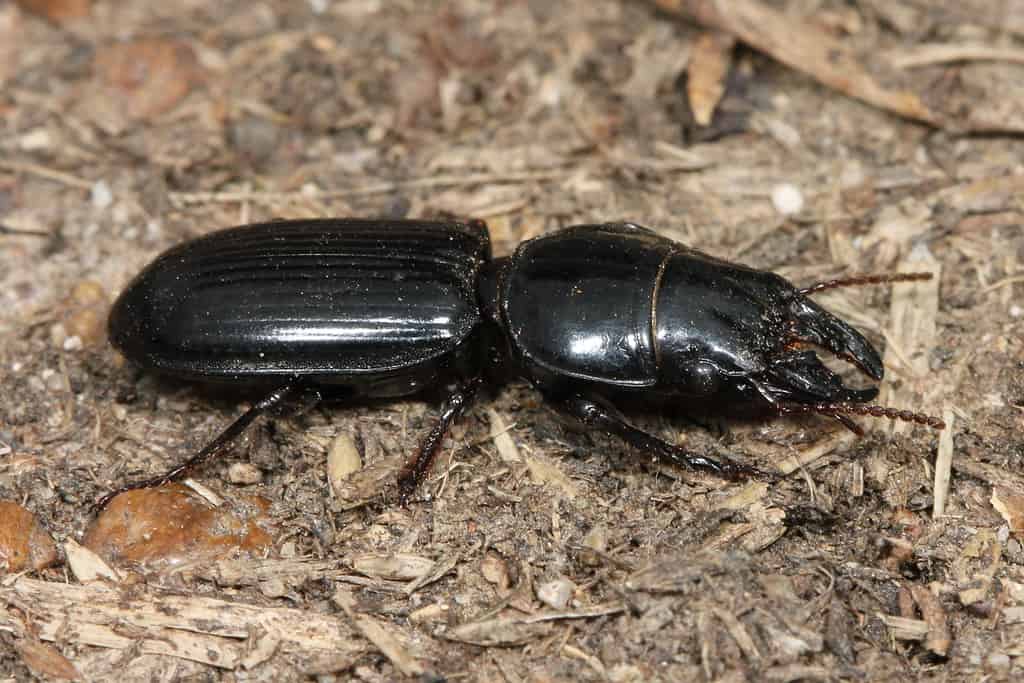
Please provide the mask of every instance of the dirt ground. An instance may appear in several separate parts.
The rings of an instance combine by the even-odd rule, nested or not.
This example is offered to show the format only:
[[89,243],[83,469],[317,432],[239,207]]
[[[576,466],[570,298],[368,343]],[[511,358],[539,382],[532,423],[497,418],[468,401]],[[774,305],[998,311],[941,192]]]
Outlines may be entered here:
[[[915,122],[846,96],[740,42],[732,49],[725,94],[711,127],[694,125],[685,76],[704,29],[643,2],[616,0],[177,2],[0,2],[0,275],[0,498],[29,508],[61,549],[54,565],[0,580],[0,681],[77,672],[84,680],[288,680],[571,681],[1012,680],[1024,673],[1024,346],[1023,139],[997,130],[976,134]],[[97,498],[118,485],[161,472],[207,442],[254,397],[204,393],[129,368],[105,342],[108,305],[137,270],[168,246],[218,228],[273,217],[343,216],[426,217],[448,214],[487,219],[498,255],[524,240],[573,223],[630,220],[723,258],[778,272],[800,285],[856,273],[932,270],[934,282],[840,289],[816,297],[885,349],[887,373],[879,403],[945,418],[947,431],[860,417],[863,438],[820,416],[751,421],[724,414],[691,419],[668,410],[635,417],[647,429],[700,452],[723,453],[789,475],[777,481],[727,482],[657,463],[610,438],[571,429],[525,385],[512,382],[480,400],[454,430],[420,496],[405,509],[395,502],[394,473],[437,414],[433,400],[318,408],[302,416],[261,423],[241,447],[194,477],[222,504],[246,524],[240,555],[187,544],[133,562],[111,561],[117,575],[89,583],[76,562]],[[927,62],[900,72],[920,90],[1024,109],[1021,3],[795,1],[770,5],[867,55],[939,43],[999,46],[1007,55]]]

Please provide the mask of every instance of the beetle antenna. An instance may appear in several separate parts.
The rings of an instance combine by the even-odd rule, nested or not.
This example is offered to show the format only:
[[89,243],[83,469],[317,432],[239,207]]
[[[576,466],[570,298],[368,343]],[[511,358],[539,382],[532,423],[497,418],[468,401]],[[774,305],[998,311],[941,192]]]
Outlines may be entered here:
[[791,403],[782,403],[776,404],[781,413],[787,414],[804,413],[813,413],[831,416],[856,433],[860,432],[859,428],[850,427],[852,423],[844,415],[853,414],[882,418],[913,423],[939,430],[944,430],[946,426],[942,419],[921,413],[905,410],[894,409],[876,405],[843,402],[833,403],[813,403],[809,404]]
[[853,286],[861,286],[896,282],[923,281],[931,279],[934,275],[930,272],[914,272],[912,273],[899,273],[864,275],[823,281],[798,290],[800,294],[805,296],[831,289]]

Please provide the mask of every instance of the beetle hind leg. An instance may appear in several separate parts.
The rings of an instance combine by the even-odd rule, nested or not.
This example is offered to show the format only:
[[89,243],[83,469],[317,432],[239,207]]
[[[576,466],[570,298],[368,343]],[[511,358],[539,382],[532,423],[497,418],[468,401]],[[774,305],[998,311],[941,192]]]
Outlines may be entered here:
[[766,478],[775,478],[772,474],[751,466],[725,460],[719,460],[699,454],[668,442],[631,425],[616,411],[590,398],[577,395],[557,402],[558,407],[588,427],[595,428],[616,436],[639,451],[651,453],[661,459],[683,467],[712,474],[719,477],[732,480],[739,480],[751,477]]
[[256,403],[241,415],[201,450],[187,460],[158,476],[121,487],[104,495],[94,506],[94,512],[102,511],[116,496],[131,490],[155,487],[182,479],[203,465],[225,453],[256,419],[266,414],[272,414],[293,399],[300,397],[305,398],[300,408],[304,410],[310,406],[310,402],[319,398],[318,394],[304,394],[303,389],[298,383],[290,383],[276,389]]

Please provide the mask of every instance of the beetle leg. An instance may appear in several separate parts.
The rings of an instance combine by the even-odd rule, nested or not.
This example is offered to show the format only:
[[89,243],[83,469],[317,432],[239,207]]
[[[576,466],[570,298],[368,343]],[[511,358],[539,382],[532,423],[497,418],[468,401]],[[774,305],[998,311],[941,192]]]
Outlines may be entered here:
[[407,505],[411,496],[419,486],[430,471],[445,436],[452,423],[463,414],[484,381],[483,376],[477,376],[456,387],[452,393],[447,396],[436,423],[421,443],[416,455],[405,464],[398,477],[399,501],[403,506]]
[[[113,498],[120,494],[130,490],[160,486],[183,478],[196,469],[224,453],[257,418],[279,407],[289,399],[300,394],[300,386],[297,382],[277,388],[241,415],[200,451],[184,462],[174,467],[161,475],[125,486],[108,493],[99,500],[94,507],[94,511],[98,512],[105,508]],[[308,403],[303,402],[303,407],[308,407]]]
[[753,476],[773,478],[772,474],[748,465],[707,457],[665,441],[633,426],[613,410],[590,398],[577,395],[559,402],[559,407],[586,426],[599,429],[618,437],[638,450],[651,453],[674,464],[695,470],[709,473],[726,479],[737,480]]

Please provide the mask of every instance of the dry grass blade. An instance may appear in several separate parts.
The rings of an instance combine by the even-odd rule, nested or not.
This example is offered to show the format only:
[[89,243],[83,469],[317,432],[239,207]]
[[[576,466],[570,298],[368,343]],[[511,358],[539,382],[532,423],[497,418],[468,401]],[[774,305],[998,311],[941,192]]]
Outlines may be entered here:
[[939,518],[944,514],[946,503],[948,499],[950,486],[954,451],[953,433],[954,419],[954,412],[948,405],[943,412],[943,420],[946,426],[939,439],[934,475],[933,518]]
[[1024,50],[981,44],[920,44],[912,47],[887,51],[882,57],[895,68],[902,69],[913,68],[959,61],[998,61],[1024,63]]

